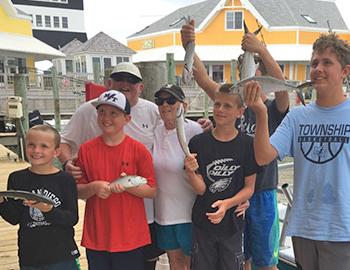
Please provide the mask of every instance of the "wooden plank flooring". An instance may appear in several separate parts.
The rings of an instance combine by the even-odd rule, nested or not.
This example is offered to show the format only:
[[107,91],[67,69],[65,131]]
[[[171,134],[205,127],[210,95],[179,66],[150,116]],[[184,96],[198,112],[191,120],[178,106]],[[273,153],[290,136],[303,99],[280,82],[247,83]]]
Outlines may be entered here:
[[[19,268],[18,264],[17,249],[17,234],[18,226],[14,226],[7,223],[0,217],[0,270],[18,270]],[[8,176],[11,172],[25,168],[29,166],[28,163],[22,162],[15,162],[16,155],[0,144],[0,190],[6,190]],[[79,260],[81,265],[82,270],[87,270],[87,264],[84,249],[80,245],[84,212],[85,202],[80,200],[79,201],[79,223],[75,227],[75,238],[78,246],[80,250],[81,256]],[[8,159],[8,155],[10,155],[10,159]]]

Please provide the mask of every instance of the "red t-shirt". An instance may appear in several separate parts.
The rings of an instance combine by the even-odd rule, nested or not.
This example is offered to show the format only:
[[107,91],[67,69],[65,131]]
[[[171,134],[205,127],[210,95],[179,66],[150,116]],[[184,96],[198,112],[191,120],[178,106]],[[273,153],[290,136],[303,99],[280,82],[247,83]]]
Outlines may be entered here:
[[[150,236],[144,206],[143,198],[137,197],[127,192],[121,193],[113,193],[106,199],[102,199],[95,195],[89,198],[86,202],[82,242],[82,246],[94,250],[113,252],[129,251],[150,243]],[[144,145],[128,136],[127,135],[121,144],[114,146],[110,146],[106,145],[101,137],[95,138],[81,145],[79,152],[77,165],[82,168],[83,173],[83,177],[78,180],[79,184],[86,184],[93,181],[100,180],[111,182],[120,177],[121,173],[124,172],[128,175],[137,175],[145,177],[148,181],[148,185],[152,187],[156,186],[153,164],[151,155]]]

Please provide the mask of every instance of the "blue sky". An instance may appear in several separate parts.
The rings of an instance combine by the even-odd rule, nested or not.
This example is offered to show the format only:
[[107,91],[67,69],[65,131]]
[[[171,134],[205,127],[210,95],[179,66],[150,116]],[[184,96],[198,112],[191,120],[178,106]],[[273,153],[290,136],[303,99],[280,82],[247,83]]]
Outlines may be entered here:
[[[87,33],[89,38],[102,31],[126,45],[126,37],[140,30],[164,16],[181,7],[191,4],[203,1],[204,0],[139,0],[135,1],[129,0],[84,0],[85,14],[85,24]],[[336,0],[336,2],[349,28],[350,28],[350,17],[348,12],[350,9],[350,0]]]

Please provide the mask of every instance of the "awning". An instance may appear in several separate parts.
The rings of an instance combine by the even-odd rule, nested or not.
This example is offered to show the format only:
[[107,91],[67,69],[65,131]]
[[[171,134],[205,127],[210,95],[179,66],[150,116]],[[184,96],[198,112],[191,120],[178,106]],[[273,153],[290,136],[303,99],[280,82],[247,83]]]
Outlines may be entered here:
[[[312,45],[286,45],[267,45],[269,51],[276,61],[283,62],[307,62],[311,59]],[[196,52],[202,61],[211,62],[227,62],[233,59],[237,59],[239,55],[243,53],[240,46],[236,45],[228,46],[223,45],[221,46],[205,46],[201,45],[196,47]],[[171,46],[161,48],[144,50],[139,52],[135,55],[133,55],[133,62],[137,63],[140,62],[166,61],[166,53],[174,53],[174,61],[183,61],[184,59],[185,52],[182,46]]]
[[56,58],[62,58],[66,57],[66,55],[37,39],[31,36],[22,35],[2,32],[0,32],[0,55],[15,56],[34,56],[36,62],[37,61],[46,60],[50,60]]

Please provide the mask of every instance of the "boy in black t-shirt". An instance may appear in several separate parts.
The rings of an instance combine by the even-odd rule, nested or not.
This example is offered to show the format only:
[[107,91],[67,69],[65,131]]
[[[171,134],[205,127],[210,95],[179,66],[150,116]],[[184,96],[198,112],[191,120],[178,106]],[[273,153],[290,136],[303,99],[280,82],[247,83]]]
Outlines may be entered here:
[[217,126],[210,132],[199,134],[191,139],[189,145],[192,154],[185,159],[185,168],[194,191],[198,194],[192,210],[193,231],[192,270],[236,270],[243,269],[244,257],[242,250],[242,242],[243,222],[241,217],[237,217],[234,211],[237,206],[251,197],[254,191],[256,173],[259,168],[254,160],[253,142],[252,138],[238,131],[234,123],[244,113],[242,98],[231,91],[232,84],[223,84],[215,95],[213,115]]
[[70,175],[57,169],[52,163],[54,158],[59,155],[60,136],[54,128],[46,125],[38,125],[29,129],[26,138],[26,155],[31,165],[29,168],[11,173],[8,180],[8,189],[27,191],[45,196],[53,201],[54,205],[28,200],[23,201],[11,199],[6,200],[0,196],[0,215],[8,222],[14,225],[19,224],[18,239],[18,250],[20,269],[23,270],[47,269],[64,270],[74,270],[78,269],[74,256],[78,254],[78,250],[74,240],[74,226],[78,221],[77,190],[74,178]]

